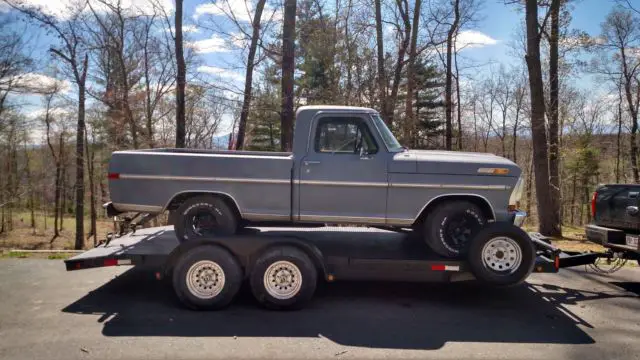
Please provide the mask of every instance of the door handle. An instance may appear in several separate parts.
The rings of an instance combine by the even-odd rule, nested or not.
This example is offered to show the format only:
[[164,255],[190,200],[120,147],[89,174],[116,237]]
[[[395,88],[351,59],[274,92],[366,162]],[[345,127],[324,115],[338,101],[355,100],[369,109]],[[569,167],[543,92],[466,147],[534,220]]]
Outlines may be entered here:
[[308,161],[304,161],[304,165],[307,166],[316,164],[320,164],[322,162],[318,161],[314,161],[306,160]]

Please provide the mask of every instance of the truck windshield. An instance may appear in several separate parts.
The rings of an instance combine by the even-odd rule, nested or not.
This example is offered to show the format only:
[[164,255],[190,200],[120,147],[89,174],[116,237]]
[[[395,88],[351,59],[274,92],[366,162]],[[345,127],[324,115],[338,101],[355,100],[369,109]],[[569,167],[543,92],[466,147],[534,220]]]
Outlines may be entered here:
[[378,114],[376,114],[371,116],[374,124],[380,134],[383,141],[390,152],[398,152],[404,150],[404,147],[400,144],[381,118]]

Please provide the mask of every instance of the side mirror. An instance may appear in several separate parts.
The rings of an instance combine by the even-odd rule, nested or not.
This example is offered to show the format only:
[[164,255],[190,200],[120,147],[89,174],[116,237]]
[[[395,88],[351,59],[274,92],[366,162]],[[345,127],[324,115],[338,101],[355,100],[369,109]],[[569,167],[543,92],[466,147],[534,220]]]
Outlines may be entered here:
[[360,157],[364,157],[364,156],[368,155],[368,152],[363,145],[362,147],[361,145],[359,153]]

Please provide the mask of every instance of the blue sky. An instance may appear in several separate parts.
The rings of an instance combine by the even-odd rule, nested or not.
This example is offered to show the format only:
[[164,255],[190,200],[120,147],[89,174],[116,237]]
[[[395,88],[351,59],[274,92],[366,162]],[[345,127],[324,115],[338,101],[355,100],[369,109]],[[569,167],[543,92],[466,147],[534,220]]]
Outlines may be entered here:
[[[484,0],[479,16],[480,20],[472,28],[465,29],[464,38],[468,41],[478,43],[461,51],[461,62],[468,64],[497,64],[490,66],[485,66],[471,70],[469,75],[474,77],[496,69],[498,64],[511,65],[523,60],[514,57],[512,45],[524,15],[520,5],[504,5],[504,0]],[[198,52],[202,63],[201,67],[197,69],[201,76],[233,86],[242,85],[244,67],[238,50],[227,40],[202,28],[198,28],[195,24],[206,19],[212,20],[223,29],[230,29],[230,32],[237,32],[224,23],[225,16],[220,16],[220,10],[209,1],[195,0],[186,0],[184,6],[185,14],[184,19],[187,38],[193,41],[193,45]],[[592,35],[599,35],[601,22],[616,3],[612,0],[573,0],[572,20],[571,27],[583,30]],[[51,40],[36,26],[29,26],[26,31],[39,39],[35,54],[42,53],[38,58],[43,59],[42,66],[46,66],[49,56],[46,51]],[[60,4],[68,0],[23,0],[23,2],[44,6],[46,10],[54,14],[60,14]],[[585,75],[569,80],[583,88],[596,86],[595,78]],[[247,9],[243,0],[227,0],[240,16],[248,19]],[[39,106],[40,100],[34,96],[21,98],[22,103],[32,103],[24,109],[31,111]],[[148,4],[147,0],[123,0],[123,3],[133,3],[140,8]],[[167,9],[173,10],[173,0],[161,0]],[[267,8],[264,13],[272,15],[273,8]],[[0,6],[0,11],[8,11],[7,6]],[[73,86],[69,86],[69,91],[73,92]],[[252,11],[251,4],[248,12]]]

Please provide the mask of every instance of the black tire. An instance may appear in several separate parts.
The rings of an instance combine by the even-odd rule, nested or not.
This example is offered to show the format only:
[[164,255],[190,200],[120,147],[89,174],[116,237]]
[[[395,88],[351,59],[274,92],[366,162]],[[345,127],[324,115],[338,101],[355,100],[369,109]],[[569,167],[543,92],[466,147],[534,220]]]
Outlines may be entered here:
[[[268,250],[257,260],[252,270],[250,277],[250,283],[253,294],[260,304],[269,309],[282,310],[293,310],[302,308],[314,295],[317,283],[317,271],[313,263],[307,255],[302,251],[293,247],[279,247]],[[284,294],[280,298],[271,294],[276,290],[270,290],[265,287],[265,278],[267,272],[272,273],[278,270],[273,269],[271,265],[277,266],[278,263],[282,264],[284,273],[283,281],[294,289],[288,294]],[[296,268],[291,272],[291,264]],[[273,282],[277,281],[275,273]],[[283,291],[287,291],[286,284]],[[297,268],[298,276],[295,273]]]
[[[172,282],[175,293],[182,304],[191,309],[198,310],[210,310],[223,308],[228,305],[239,291],[242,281],[242,270],[236,259],[226,250],[217,246],[198,246],[181,255],[173,269]],[[222,280],[221,289],[215,290]],[[198,269],[205,274],[198,275]],[[207,285],[214,288],[208,288]]]
[[[527,233],[513,224],[503,222],[491,224],[480,231],[471,242],[468,254],[468,259],[470,267],[477,280],[483,283],[496,286],[508,286],[520,284],[531,274],[535,264],[536,255],[534,246]],[[519,249],[519,261],[517,254]],[[487,250],[493,254],[487,254]]]
[[424,223],[423,234],[424,240],[435,253],[448,258],[460,258],[467,254],[471,239],[488,223],[486,217],[478,206],[470,202],[461,200],[451,201],[440,204],[428,214]]
[[176,211],[173,218],[174,224],[174,229],[177,237],[180,242],[184,242],[216,236],[226,236],[235,234],[237,230],[239,220],[235,212],[219,197],[212,195],[203,195],[191,198],[182,203]]

